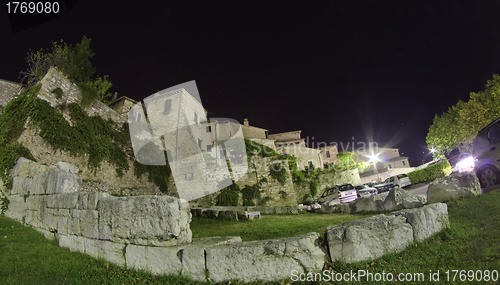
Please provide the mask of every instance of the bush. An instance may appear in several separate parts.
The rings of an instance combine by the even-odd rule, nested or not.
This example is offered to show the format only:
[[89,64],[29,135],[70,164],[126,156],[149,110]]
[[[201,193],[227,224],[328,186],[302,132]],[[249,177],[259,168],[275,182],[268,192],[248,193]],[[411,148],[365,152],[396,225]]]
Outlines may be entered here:
[[233,182],[231,185],[221,190],[219,195],[216,198],[216,205],[219,206],[238,206],[239,194],[240,190],[238,186]]
[[436,178],[443,177],[451,173],[451,167],[448,160],[445,160],[435,164],[427,167],[423,169],[413,171],[407,174],[410,179],[412,184],[416,184],[433,180]]

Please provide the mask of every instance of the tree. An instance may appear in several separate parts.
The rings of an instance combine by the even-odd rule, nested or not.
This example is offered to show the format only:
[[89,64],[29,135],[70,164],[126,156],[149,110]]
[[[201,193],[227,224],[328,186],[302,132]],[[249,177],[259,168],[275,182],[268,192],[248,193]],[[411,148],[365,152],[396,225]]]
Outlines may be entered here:
[[113,95],[107,92],[113,86],[107,75],[93,79],[92,78],[97,69],[91,65],[90,59],[96,54],[90,48],[91,39],[83,36],[81,43],[74,46],[66,43],[62,40],[58,43],[53,41],[51,51],[45,51],[41,49],[35,53],[30,50],[27,54],[26,60],[28,64],[28,70],[21,72],[22,81],[27,87],[35,85],[47,72],[51,66],[56,67],[60,72],[64,74],[74,83],[76,83],[82,92],[82,96],[87,97],[81,100],[90,103],[94,98],[104,102]]
[[355,153],[351,152],[338,152],[337,156],[338,160],[338,163],[337,168],[341,170],[351,169],[356,167],[356,163],[353,157]]
[[440,116],[436,115],[426,137],[426,141],[429,148],[434,148],[437,150],[434,154],[434,158],[443,158],[445,154],[449,153],[453,150],[458,148],[461,153],[470,152],[473,142],[478,131],[487,125],[491,121],[500,116],[500,75],[493,74],[492,80],[488,80],[485,86],[485,90],[477,93],[471,91],[469,101],[465,102],[459,100],[456,105],[453,106]]

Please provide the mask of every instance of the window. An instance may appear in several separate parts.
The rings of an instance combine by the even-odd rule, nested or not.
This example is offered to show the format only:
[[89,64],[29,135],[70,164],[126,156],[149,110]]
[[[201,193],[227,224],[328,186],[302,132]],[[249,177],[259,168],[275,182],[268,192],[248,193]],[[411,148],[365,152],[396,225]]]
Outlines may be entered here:
[[313,161],[308,161],[308,166],[310,170],[313,166]]
[[207,147],[207,152],[211,152],[212,148],[212,145],[207,145],[206,149]]
[[136,122],[140,122],[141,120],[141,113],[137,113]]
[[405,165],[405,161],[402,161],[402,164]]
[[164,109],[163,113],[166,114],[170,113],[171,109],[171,102],[172,100],[170,99],[165,101]]
[[194,118],[195,124],[198,124],[198,116],[196,112],[194,115]]
[[208,133],[211,132],[211,126],[207,126],[206,129],[207,134]]
[[326,155],[329,159],[330,155],[330,152],[328,151],[326,151]]
[[199,138],[198,140],[198,145],[201,150],[202,146],[201,144],[202,142]]
[[488,129],[488,133],[487,136],[490,143],[495,143],[499,141],[500,141],[500,123],[497,123],[493,125]]

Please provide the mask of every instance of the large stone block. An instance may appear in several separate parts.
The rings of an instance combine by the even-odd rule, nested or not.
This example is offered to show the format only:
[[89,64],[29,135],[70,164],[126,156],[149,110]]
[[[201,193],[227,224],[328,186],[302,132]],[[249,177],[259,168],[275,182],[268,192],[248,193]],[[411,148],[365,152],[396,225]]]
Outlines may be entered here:
[[175,247],[153,247],[145,246],[127,245],[125,254],[126,266],[131,269],[144,270],[156,275],[163,274],[176,274],[180,273],[182,268],[181,259],[182,249]]
[[78,252],[85,253],[85,238],[80,236],[72,235],[56,235],[59,241],[59,246],[68,248],[73,252]]
[[46,194],[51,194],[70,193],[77,192],[81,188],[82,184],[82,179],[76,175],[65,171],[58,168],[53,168],[48,171],[47,182]]
[[98,239],[99,237],[99,214],[97,210],[80,210],[79,213],[79,223],[81,230],[81,234],[82,236],[94,239]]
[[72,209],[71,211],[70,209],[70,215],[68,218],[68,231],[67,229],[68,235],[75,235],[79,236],[81,235],[81,231],[80,218],[81,210],[76,210]]
[[76,209],[78,204],[79,194],[80,193],[63,193],[59,194],[47,195],[47,207],[49,208],[64,209]]
[[44,195],[31,195],[28,197],[26,197],[26,204],[25,202],[26,209],[31,210],[35,210],[37,211],[41,209],[41,208],[45,208],[47,203],[46,201],[47,197]]
[[119,266],[126,266],[124,251],[125,244],[120,244],[107,241],[90,239],[84,237],[85,253],[95,258],[102,258],[110,262]]
[[70,210],[66,209],[59,209],[58,212],[58,216],[56,217],[57,223],[57,232],[60,234],[64,235],[68,235],[68,221],[71,217],[70,214]]
[[182,201],[174,197],[166,196],[150,196],[116,197],[111,196],[100,200],[97,207],[99,214],[99,239],[120,242],[125,242],[140,245],[146,245],[165,246],[176,245],[191,242],[192,235],[189,226],[191,215],[187,201]]
[[97,205],[100,199],[103,199],[110,196],[109,194],[103,192],[99,192],[81,193],[80,191],[79,195],[77,208],[83,210],[97,210]]
[[9,200],[9,204],[7,209],[4,214],[8,217],[22,222],[22,218],[26,215],[26,208],[24,198],[23,196],[15,195],[11,195],[6,198]]
[[206,249],[206,267],[211,281],[220,282],[228,280],[237,279],[247,282],[256,280],[271,281],[282,279],[290,277],[290,273],[294,270],[300,273],[305,272],[313,272],[321,270],[325,261],[325,252],[321,245],[322,241],[317,233],[310,233],[301,236],[281,239],[247,242],[231,245],[218,246]]
[[406,222],[406,218],[399,216],[393,216],[378,215],[369,218],[347,222],[336,226],[328,226],[326,229],[326,235],[332,261],[341,260],[348,262],[353,262],[365,260],[370,258],[374,259],[380,257],[389,252],[398,252],[404,250],[408,244],[413,241],[413,233],[411,225]]
[[194,280],[201,281],[207,281],[206,276],[205,251],[208,248],[214,247],[219,245],[240,243],[242,241],[240,237],[210,237],[206,238],[201,238],[193,239],[191,243],[176,247],[180,249],[179,253],[181,262],[182,270],[182,275],[188,276]]
[[463,173],[455,173],[445,177],[439,178],[429,184],[427,192],[427,200],[429,204],[440,202],[444,202],[461,199],[462,198],[468,198],[482,194],[480,187],[479,181],[476,175],[472,172],[465,172]]
[[79,171],[78,167],[75,166],[71,164],[64,162],[57,162],[57,163],[53,165],[55,166],[62,170],[70,173],[77,174]]
[[421,241],[420,242],[434,234],[449,226],[449,221],[448,216],[447,205],[442,203],[435,203],[421,208],[411,209],[407,209],[392,213],[397,216],[404,216],[412,227],[414,240]]

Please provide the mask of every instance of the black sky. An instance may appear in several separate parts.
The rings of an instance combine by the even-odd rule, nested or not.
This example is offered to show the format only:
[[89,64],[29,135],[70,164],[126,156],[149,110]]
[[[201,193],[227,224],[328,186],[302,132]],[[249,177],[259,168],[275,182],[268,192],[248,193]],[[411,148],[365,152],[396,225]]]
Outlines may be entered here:
[[251,125],[268,129],[270,133],[302,130],[302,136],[315,146],[320,142],[338,142],[340,151],[348,143],[374,140],[381,146],[399,147],[402,155],[410,157],[410,164],[415,167],[423,159],[430,160],[424,139],[435,114],[441,114],[459,100],[468,100],[470,92],[483,90],[485,82],[500,70],[500,1],[485,0],[481,1],[281,1],[272,3],[249,1],[159,1],[154,4],[143,2],[80,0],[74,8],[61,17],[30,29],[14,33],[9,25],[5,9],[0,11],[0,78],[18,82],[18,72],[27,68],[24,58],[28,49],[49,48],[52,41],[62,40],[72,44],[79,43],[84,35],[92,39],[92,48],[96,54],[92,61],[99,75],[109,75],[118,94],[140,100],[158,91],[195,79],[204,106],[209,112],[209,117],[229,117],[241,122],[248,117]]

